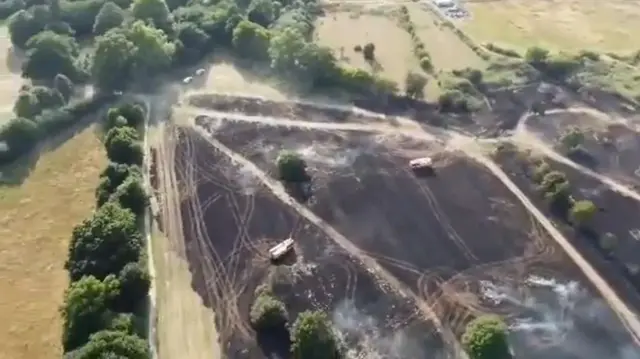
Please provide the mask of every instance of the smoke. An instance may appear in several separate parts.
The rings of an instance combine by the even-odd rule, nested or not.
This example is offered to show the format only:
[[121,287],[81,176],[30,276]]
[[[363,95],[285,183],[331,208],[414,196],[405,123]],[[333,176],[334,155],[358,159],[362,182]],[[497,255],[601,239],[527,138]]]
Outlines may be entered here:
[[332,320],[338,336],[342,340],[346,350],[347,358],[360,359],[397,359],[424,358],[428,357],[418,341],[409,337],[403,329],[385,332],[380,324],[376,319],[361,312],[357,309],[352,301],[342,301],[332,313]]
[[525,281],[523,286],[517,287],[486,281],[480,281],[480,291],[486,301],[497,307],[506,307],[512,315],[508,322],[516,354],[533,358],[544,357],[551,354],[556,358],[569,358],[594,359],[603,357],[625,359],[640,359],[640,353],[633,343],[632,339],[615,316],[604,300],[595,297],[585,288],[575,281],[565,281],[537,276],[530,276]]

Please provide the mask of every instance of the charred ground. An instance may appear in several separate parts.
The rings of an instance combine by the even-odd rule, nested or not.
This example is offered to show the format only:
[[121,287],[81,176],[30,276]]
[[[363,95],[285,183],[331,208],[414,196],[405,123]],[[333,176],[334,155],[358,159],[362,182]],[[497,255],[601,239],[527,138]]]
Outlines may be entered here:
[[[484,312],[506,314],[513,329],[518,356],[529,358],[574,358],[618,357],[629,350],[630,338],[603,301],[596,296],[576,268],[492,175],[463,157],[433,145],[398,137],[358,133],[309,131],[218,121],[207,127],[215,138],[268,173],[273,171],[273,158],[282,147],[303,152],[312,169],[314,196],[307,206],[431,305],[447,327],[458,333],[470,316]],[[442,343],[432,327],[419,317],[413,303],[399,298],[354,257],[348,255],[320,231],[275,198],[243,168],[237,168],[194,130],[182,130],[175,161],[185,199],[181,207],[196,286],[218,315],[218,327],[228,329],[223,336],[229,357],[257,357],[259,352],[246,322],[254,288],[265,281],[281,283],[275,286],[293,313],[312,307],[327,309],[336,317],[344,317],[344,308],[373,319],[383,334],[403,327],[417,351],[428,356],[445,354]],[[298,258],[292,266],[271,270],[264,255],[268,246],[292,234],[296,238]],[[417,178],[405,169],[408,158],[429,153],[438,161],[435,177]],[[415,353],[393,352],[387,347],[378,349],[388,357],[409,358]],[[564,300],[558,290],[572,287],[571,298]],[[360,330],[350,330],[359,333],[360,348],[366,340]]]

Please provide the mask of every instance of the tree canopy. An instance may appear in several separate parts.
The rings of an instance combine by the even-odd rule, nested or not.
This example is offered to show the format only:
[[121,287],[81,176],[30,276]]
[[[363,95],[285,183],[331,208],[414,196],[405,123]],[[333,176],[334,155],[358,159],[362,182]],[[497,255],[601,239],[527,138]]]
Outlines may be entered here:
[[328,319],[325,313],[317,311],[313,312],[307,311],[299,314],[291,329],[292,352],[294,359],[338,359],[340,353],[336,338],[333,333]]
[[113,275],[107,277],[102,281],[92,276],[84,277],[72,283],[65,293],[64,303],[62,309],[62,313],[64,321],[63,340],[63,345],[66,351],[72,350],[86,343],[90,335],[96,332],[107,328],[114,315],[110,310],[111,303],[119,294],[119,282]]
[[116,4],[114,2],[108,1],[102,7],[96,17],[93,27],[93,33],[96,35],[101,35],[112,29],[117,27],[123,24],[126,15],[125,11]]
[[268,330],[277,327],[283,327],[286,325],[288,318],[288,314],[284,304],[276,298],[270,293],[259,293],[253,303],[251,308],[250,317],[251,324],[258,330]]
[[468,324],[462,338],[462,343],[465,349],[468,353],[471,359],[510,359],[511,357],[507,341],[507,327],[498,317],[490,316],[484,316],[475,319]]
[[280,179],[287,182],[304,182],[310,180],[306,170],[306,163],[298,154],[288,151],[282,151],[276,159],[276,163],[278,170]]
[[107,203],[96,211],[92,218],[84,221],[74,228],[72,237],[70,242],[68,258],[65,266],[72,280],[76,280],[86,275],[91,275],[101,279],[112,273],[118,273],[128,263],[137,261],[140,255],[142,247],[142,237],[137,227],[135,215],[129,210],[121,207],[115,203]]
[[75,63],[78,52],[78,47],[74,38],[66,35],[61,35],[51,31],[43,31],[30,38],[27,42],[25,46],[27,50],[26,55],[26,60],[23,65],[23,76],[36,80],[53,80],[56,75],[62,74],[72,78],[76,76],[76,68]]
[[133,335],[121,331],[105,330],[96,333],[92,335],[88,343],[81,348],[74,354],[73,359],[113,359],[117,358],[136,359],[147,359],[151,358],[151,354],[147,342],[143,339]]

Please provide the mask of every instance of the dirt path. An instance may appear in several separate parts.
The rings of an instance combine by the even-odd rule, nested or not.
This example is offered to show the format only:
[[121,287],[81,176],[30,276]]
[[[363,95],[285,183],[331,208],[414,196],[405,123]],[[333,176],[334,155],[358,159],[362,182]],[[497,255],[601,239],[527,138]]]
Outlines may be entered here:
[[582,271],[585,275],[594,285],[618,316],[622,322],[629,330],[637,344],[640,344],[640,321],[635,313],[619,298],[615,292],[609,285],[597,272],[591,265],[560,232],[548,218],[543,214],[536,207],[530,200],[509,178],[495,163],[486,157],[478,154],[478,152],[466,150],[465,152],[472,158],[476,160],[492,172],[519,200],[525,207],[563,249]]
[[214,313],[204,305],[200,296],[191,288],[192,278],[186,258],[183,232],[174,164],[176,134],[160,125],[158,147],[158,172],[162,211],[163,235],[156,230],[152,238],[153,256],[156,274],[157,312],[157,322],[158,358],[163,359],[174,359],[178,358],[193,359],[204,359],[219,358],[221,354],[216,330]]
[[205,132],[198,128],[203,137],[214,147],[234,161],[242,166],[259,180],[280,200],[295,210],[302,216],[322,230],[340,246],[349,253],[360,260],[375,273],[378,280],[385,282],[395,290],[401,297],[412,299],[425,318],[433,322],[445,342],[451,345],[457,358],[467,358],[466,354],[462,349],[456,337],[448,328],[444,327],[427,302],[409,289],[396,278],[379,265],[376,260],[366,254],[326,222],[306,207],[302,205],[288,194],[282,185],[273,180],[254,164],[210,136]]
[[[527,112],[520,118],[514,134],[506,139],[518,144],[531,148],[541,153],[555,161],[571,167],[585,175],[596,179],[609,187],[616,192],[640,202],[640,193],[614,180],[607,176],[594,171],[567,158],[554,150],[543,141],[528,131],[526,127],[526,121],[534,115]],[[593,116],[599,120],[615,123],[622,123],[626,125],[627,121],[620,119],[617,120],[597,110],[590,108],[576,107],[578,108],[548,110],[547,114],[574,113],[581,113]]]
[[185,115],[190,116],[205,115],[227,121],[236,122],[245,122],[275,126],[297,127],[300,128],[324,130],[354,131],[367,132],[379,132],[392,135],[395,134],[403,134],[413,137],[418,137],[422,139],[431,141],[436,139],[436,137],[426,132],[422,132],[422,127],[413,121],[403,120],[397,121],[397,126],[381,124],[338,123],[292,120],[285,118],[279,118],[264,116],[249,116],[236,113],[232,113],[209,110],[205,110],[197,107],[187,106],[182,106],[174,109],[174,114],[181,116]]

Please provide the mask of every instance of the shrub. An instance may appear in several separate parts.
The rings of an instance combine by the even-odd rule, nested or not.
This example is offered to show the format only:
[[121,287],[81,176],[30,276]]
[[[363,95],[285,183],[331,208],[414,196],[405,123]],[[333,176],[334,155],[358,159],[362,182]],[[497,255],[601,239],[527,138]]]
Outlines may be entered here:
[[122,184],[131,176],[138,178],[142,178],[142,173],[140,167],[133,165],[122,164],[110,162],[106,169],[100,174],[100,182],[96,190],[95,197],[96,195],[97,206],[100,207],[109,200],[119,186]]
[[118,273],[128,263],[138,260],[141,252],[142,244],[142,237],[137,227],[135,217],[131,211],[123,208],[117,204],[109,202],[96,211],[91,219],[86,220],[74,228],[69,247],[69,253],[65,267],[69,272],[71,280],[76,280],[86,275],[92,275],[101,279],[112,273]]
[[593,202],[588,200],[581,200],[574,203],[571,209],[571,219],[579,226],[583,226],[589,222],[597,212],[597,208]]
[[125,312],[135,312],[143,304],[147,297],[151,284],[151,279],[147,269],[143,267],[138,262],[133,262],[127,264],[120,272],[118,275],[118,279],[120,283],[120,293],[118,299],[118,310]]
[[37,142],[40,136],[40,133],[37,125],[31,120],[24,118],[17,118],[9,121],[0,131],[0,144],[3,144],[0,148],[0,163],[7,163],[13,161],[19,156],[27,152],[33,148]]
[[299,315],[292,327],[291,334],[293,359],[335,359],[339,358],[339,348],[328,319],[325,313],[317,311],[313,312],[307,311],[299,314]]
[[112,275],[107,277],[102,281],[92,276],[83,277],[70,285],[65,294],[64,302],[62,308],[62,314],[64,322],[63,331],[63,346],[66,351],[72,350],[84,344],[88,340],[90,335],[98,331],[106,329],[110,324],[114,316],[110,309],[111,302],[117,297],[119,290],[119,281]]
[[78,350],[70,359],[96,359],[100,358],[107,359],[116,358],[139,359],[151,359],[151,354],[147,342],[139,337],[123,332],[118,331],[105,330],[96,333],[92,335],[88,343]]
[[439,95],[438,100],[440,111],[445,112],[469,112],[470,108],[468,101],[465,96],[461,91],[457,90],[449,90]]
[[107,152],[107,156],[111,161],[124,164],[137,165],[142,164],[143,158],[143,150],[139,140],[138,134],[136,130],[130,127],[114,127],[105,135],[105,147]]
[[274,328],[285,326],[287,321],[288,315],[284,304],[272,295],[268,293],[259,293],[252,304],[250,315],[250,320],[253,327],[258,330],[268,330]]
[[427,83],[427,78],[419,74],[412,72],[408,72],[405,78],[405,91],[407,96],[415,98],[422,98],[424,95],[424,89]]
[[488,43],[484,45],[486,49],[493,52],[504,56],[516,58],[520,58],[521,57],[519,53],[515,50],[498,46],[492,43]]
[[129,176],[125,181],[116,188],[113,198],[124,208],[131,210],[137,217],[143,215],[149,201],[146,191],[142,183],[142,179],[138,176]]
[[276,161],[280,179],[286,182],[304,182],[310,179],[306,169],[306,163],[298,154],[287,151],[282,151],[279,155]]
[[583,144],[585,140],[585,136],[583,132],[579,129],[574,127],[570,129],[565,133],[561,137],[561,141],[564,147],[568,150],[575,148]]
[[372,43],[367,43],[363,48],[363,56],[365,60],[369,61],[373,61],[375,58],[375,45]]
[[471,359],[507,359],[511,357],[507,341],[507,327],[498,317],[490,316],[486,316],[477,318],[469,323],[466,328],[465,332],[462,337],[462,342],[463,346],[468,353]]

